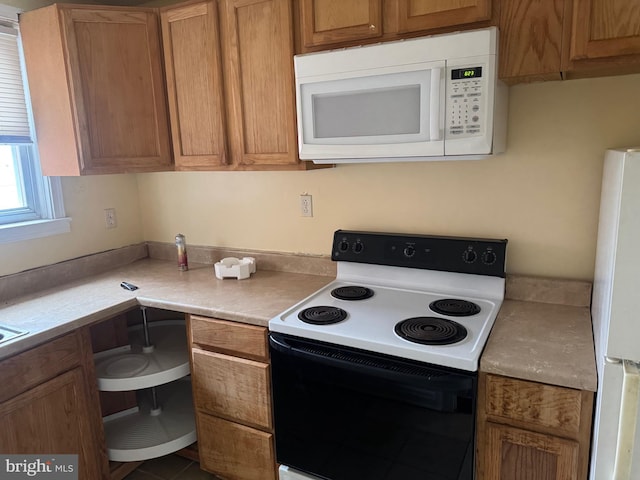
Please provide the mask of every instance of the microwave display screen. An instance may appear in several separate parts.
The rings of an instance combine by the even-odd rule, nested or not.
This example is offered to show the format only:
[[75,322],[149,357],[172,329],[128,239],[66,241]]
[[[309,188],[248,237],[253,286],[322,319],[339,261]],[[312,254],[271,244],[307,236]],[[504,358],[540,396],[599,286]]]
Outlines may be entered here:
[[458,69],[453,69],[451,72],[451,79],[454,80],[476,78],[480,78],[482,75],[482,67],[478,66],[478,67]]

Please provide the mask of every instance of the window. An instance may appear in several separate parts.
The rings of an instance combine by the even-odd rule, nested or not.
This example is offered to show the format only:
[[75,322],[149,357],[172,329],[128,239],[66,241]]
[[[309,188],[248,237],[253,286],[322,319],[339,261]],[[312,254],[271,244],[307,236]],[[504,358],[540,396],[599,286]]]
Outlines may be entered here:
[[0,244],[70,231],[68,219],[64,218],[64,213],[59,178],[43,177],[40,170],[38,154],[33,131],[24,72],[24,67],[21,56],[17,18],[17,11],[0,4]]

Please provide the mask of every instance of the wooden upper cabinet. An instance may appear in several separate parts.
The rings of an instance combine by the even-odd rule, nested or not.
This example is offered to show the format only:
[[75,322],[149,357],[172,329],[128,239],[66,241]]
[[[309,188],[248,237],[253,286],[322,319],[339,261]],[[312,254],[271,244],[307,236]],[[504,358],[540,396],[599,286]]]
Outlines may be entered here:
[[291,2],[287,0],[220,0],[223,67],[227,108],[228,137],[234,168],[243,169],[289,169],[300,166],[305,167],[308,162],[299,162],[297,153],[295,101],[294,88],[292,18]]
[[616,74],[637,73],[640,69],[640,0],[566,0],[565,29],[562,68],[565,78]]
[[223,86],[216,2],[211,1],[168,7],[161,12],[161,20],[163,39],[165,66],[173,146],[176,170],[196,170],[225,165],[227,161]]
[[42,166],[44,175],[67,175],[156,171],[172,169],[158,18],[154,9],[117,7],[54,5],[21,14],[20,25]]
[[337,47],[351,46],[383,41],[388,41],[415,36],[450,31],[459,26],[468,28],[488,26],[495,17],[491,0],[297,0],[298,30],[298,51],[303,53]]
[[491,0],[387,0],[396,4],[397,14],[397,28],[399,33],[421,31],[485,21],[490,19],[492,13]]
[[302,41],[305,47],[310,47],[340,43],[380,37],[383,33],[382,24],[382,0],[300,0],[299,4],[301,21]]
[[499,57],[499,74],[500,78],[510,83],[522,81],[547,80],[561,80],[561,64],[563,29],[564,0],[550,0],[542,2],[538,0],[501,1],[499,21],[499,36],[500,40]]
[[570,60],[596,59],[624,55],[640,55],[640,0],[573,0],[572,22],[571,27]]

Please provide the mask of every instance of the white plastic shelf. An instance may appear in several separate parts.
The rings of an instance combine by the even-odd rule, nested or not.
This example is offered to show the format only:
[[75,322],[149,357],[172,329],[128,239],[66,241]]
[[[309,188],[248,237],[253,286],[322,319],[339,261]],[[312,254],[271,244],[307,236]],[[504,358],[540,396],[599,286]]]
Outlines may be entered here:
[[191,384],[186,378],[156,388],[158,403],[162,409],[159,414],[152,413],[152,399],[150,390],[138,392],[138,407],[103,418],[109,460],[122,462],[141,461],[166,455],[186,447],[196,441],[195,418],[192,399]]
[[126,391],[143,389],[164,384],[189,375],[189,359],[185,323],[181,320],[170,320],[149,323],[149,336],[153,347],[152,351],[143,350],[144,340],[142,325],[133,327],[129,331],[130,345],[120,347],[95,354],[94,358],[99,391]]

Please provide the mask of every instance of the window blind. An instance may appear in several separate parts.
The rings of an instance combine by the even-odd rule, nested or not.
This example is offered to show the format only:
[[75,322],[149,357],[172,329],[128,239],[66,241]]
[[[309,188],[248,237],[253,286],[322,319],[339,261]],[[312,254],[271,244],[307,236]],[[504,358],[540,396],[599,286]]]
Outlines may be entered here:
[[24,90],[18,40],[18,29],[4,25],[0,25],[0,143],[9,144],[20,144],[32,142]]

